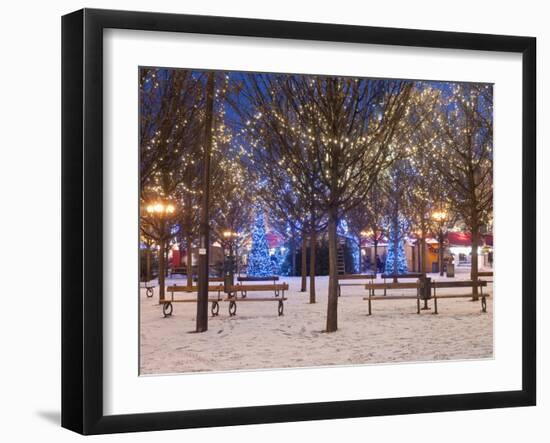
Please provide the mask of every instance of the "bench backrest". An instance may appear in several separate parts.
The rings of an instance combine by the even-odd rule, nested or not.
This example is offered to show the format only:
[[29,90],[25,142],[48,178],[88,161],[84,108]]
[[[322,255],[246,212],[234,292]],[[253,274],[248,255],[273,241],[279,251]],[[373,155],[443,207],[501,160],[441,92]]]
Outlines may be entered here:
[[493,277],[493,272],[491,271],[480,271],[482,272],[478,272],[478,277]]
[[274,290],[272,291],[279,290],[288,290],[288,283],[281,283],[283,284],[261,285],[236,285],[231,288],[232,291],[253,291]]
[[344,274],[342,275],[338,275],[337,278],[339,280],[350,280],[367,279],[371,279],[371,280],[376,278],[376,275],[372,274]]
[[391,274],[382,274],[381,277],[385,279],[396,278],[406,279],[407,278],[419,278],[423,276],[423,274],[421,273],[409,273],[405,274],[395,274],[397,275]]
[[476,281],[468,280],[466,281],[432,281],[429,285],[433,288],[451,288],[472,287],[476,287],[487,286],[487,281],[481,280]]
[[270,276],[262,277],[244,276],[240,276],[236,278],[239,281],[277,281],[279,280],[279,276]]
[[[483,287],[487,286],[487,281],[480,280],[474,281],[468,280],[470,281],[440,281],[438,282],[434,281],[430,282],[430,288],[450,288],[473,287]],[[423,283],[419,282],[399,282],[395,283],[392,282],[388,283],[368,283],[365,285],[365,289],[408,289],[421,288]]]
[[[187,293],[198,292],[198,286],[181,286],[175,285],[173,286],[169,286],[165,289],[169,292],[183,292]],[[210,292],[214,292],[223,291],[223,285],[213,285],[208,287],[208,291]]]

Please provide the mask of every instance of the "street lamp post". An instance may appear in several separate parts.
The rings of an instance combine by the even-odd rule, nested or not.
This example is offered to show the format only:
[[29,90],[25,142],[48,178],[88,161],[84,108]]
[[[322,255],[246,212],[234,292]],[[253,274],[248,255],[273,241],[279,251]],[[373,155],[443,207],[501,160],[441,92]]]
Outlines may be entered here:
[[436,211],[432,214],[432,218],[438,223],[438,228],[439,258],[439,270],[440,276],[443,276],[443,252],[444,232],[443,228],[445,223],[448,219],[448,215],[446,211],[440,210],[441,211]]
[[159,301],[163,301],[165,297],[165,258],[166,226],[167,218],[172,217],[175,211],[175,207],[173,204],[164,202],[158,202],[147,205],[146,212],[153,217],[158,218],[160,226],[159,227],[159,247],[158,251],[159,271],[158,279],[159,285]]

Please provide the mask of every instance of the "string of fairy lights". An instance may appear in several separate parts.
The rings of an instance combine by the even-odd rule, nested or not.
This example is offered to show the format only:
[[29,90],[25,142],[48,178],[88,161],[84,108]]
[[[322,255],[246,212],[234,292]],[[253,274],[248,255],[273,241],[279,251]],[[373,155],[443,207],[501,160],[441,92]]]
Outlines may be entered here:
[[[227,229],[244,237],[250,235],[257,207],[263,208],[269,228],[278,226],[282,236],[305,228],[312,216],[321,227],[332,208],[337,208],[338,218],[345,219],[352,209],[363,206],[365,216],[374,214],[372,189],[380,190],[382,196],[387,195],[392,175],[401,167],[403,188],[398,195],[401,216],[407,219],[407,234],[430,233],[441,220],[435,214],[445,213],[450,228],[463,227],[473,230],[492,223],[492,85],[338,78],[302,75],[217,73],[212,137],[210,215],[214,236],[221,239]],[[142,223],[152,228],[143,232],[154,240],[167,236],[174,239],[182,226],[196,223],[202,195],[201,170],[204,150],[205,92],[205,72],[146,68],[141,74],[140,89],[140,161]],[[174,206],[164,233],[155,232],[154,218],[160,214],[146,209],[162,203]],[[367,233],[370,225],[389,225],[389,214],[382,214],[373,224],[368,219],[354,231]]]

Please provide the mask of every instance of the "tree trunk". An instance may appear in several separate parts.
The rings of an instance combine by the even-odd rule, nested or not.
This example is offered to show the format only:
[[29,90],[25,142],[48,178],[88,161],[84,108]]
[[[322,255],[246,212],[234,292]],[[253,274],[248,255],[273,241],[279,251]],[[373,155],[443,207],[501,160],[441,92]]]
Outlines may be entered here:
[[169,272],[170,268],[169,255],[170,250],[168,246],[168,245],[165,244],[164,249],[165,259],[164,257],[165,263],[165,277],[168,277]]
[[301,287],[300,292],[306,292],[307,288],[307,240],[305,234],[302,234],[301,260]]
[[235,253],[234,251],[235,257],[235,273],[238,275],[236,276],[240,276],[239,257],[239,252],[238,243],[238,239],[235,243]]
[[439,252],[438,250],[439,272],[440,276],[443,276],[444,272],[443,271],[443,233],[441,229],[440,228],[439,235]]
[[328,294],[327,321],[326,332],[333,332],[337,330],[337,305],[338,301],[337,284],[337,217],[335,208],[329,211],[328,232],[329,254],[329,281]]
[[145,281],[148,282],[151,280],[151,246],[147,244],[146,255],[146,270]]
[[316,276],[316,233],[313,229],[310,238],[310,264],[309,268],[310,284],[310,296],[309,300],[311,304],[316,303],[315,274]]
[[359,274],[363,273],[362,272],[362,257],[361,242],[361,238],[359,237],[358,245],[359,249],[359,260],[358,264],[359,270]]
[[420,258],[420,264],[421,270],[420,272],[425,275],[426,275],[426,237],[424,233],[423,232],[422,237],[420,244],[421,253]]
[[441,229],[440,227],[439,250],[439,258],[440,264],[439,266],[440,276],[444,276],[445,259],[444,261],[445,255],[445,234],[442,227]]
[[374,241],[374,272],[375,276],[377,275],[378,271],[378,241],[376,238]]
[[393,282],[396,283],[398,282],[397,276],[398,272],[398,261],[397,263],[399,249],[399,245],[398,222],[398,215],[396,215],[394,219],[394,236],[393,240],[394,244],[392,245],[394,250],[393,276]]
[[159,287],[159,302],[165,300],[165,243],[162,239],[159,243],[158,257],[159,265],[159,273],[158,277]]
[[416,272],[422,272],[421,269],[421,240],[419,239],[417,240],[416,249]]
[[[473,224],[471,232],[472,237],[471,264],[471,280],[475,282],[478,280],[478,255],[479,233],[479,229],[477,224]],[[478,298],[478,289],[475,285],[472,289],[472,300],[477,302]]]
[[214,72],[208,73],[206,92],[205,129],[205,149],[203,161],[202,180],[202,184],[203,192],[202,197],[199,230],[199,259],[198,284],[196,326],[196,332],[203,332],[208,330],[208,285],[209,263],[209,202],[210,180],[210,160],[212,144],[213,122],[214,80]]
[[291,242],[291,252],[292,256],[291,261],[291,270],[290,275],[295,277],[296,273],[296,243],[295,238],[293,235]]
[[187,258],[186,263],[187,285],[192,287],[193,283],[193,278],[192,255],[192,241],[190,233],[188,232],[186,236],[186,252]]
[[417,240],[413,250],[413,271],[416,272],[420,272],[420,240]]

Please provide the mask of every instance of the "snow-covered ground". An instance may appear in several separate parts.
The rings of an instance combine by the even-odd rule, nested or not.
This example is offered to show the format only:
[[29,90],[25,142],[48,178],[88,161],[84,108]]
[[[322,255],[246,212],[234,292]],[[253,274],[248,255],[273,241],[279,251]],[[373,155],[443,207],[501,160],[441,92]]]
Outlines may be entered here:
[[[157,374],[198,371],[219,371],[266,368],[300,367],[398,362],[493,358],[493,297],[488,298],[487,313],[481,313],[480,303],[464,298],[437,301],[439,315],[432,315],[433,309],[416,315],[416,300],[403,300],[373,301],[373,316],[367,316],[366,290],[360,286],[344,287],[338,302],[338,332],[324,333],[326,318],[328,277],[316,277],[317,304],[309,304],[309,293],[300,293],[300,277],[281,278],[289,284],[288,299],[285,303],[284,316],[277,316],[277,302],[252,302],[239,304],[236,317],[228,316],[228,302],[221,302],[219,316],[209,318],[208,332],[191,333],[195,328],[196,303],[175,303],[172,317],[164,318],[156,290],[153,298],[147,298],[143,288],[140,292],[140,374]],[[446,289],[438,293],[468,293],[468,289]],[[414,289],[389,292],[396,295],[415,294]],[[268,293],[249,292],[247,297],[264,296]],[[468,279],[468,274],[457,274],[457,279]],[[167,282],[185,284],[184,280],[174,279]],[[443,280],[447,278],[432,274],[432,279]],[[492,284],[488,283],[487,292],[492,295]]]

